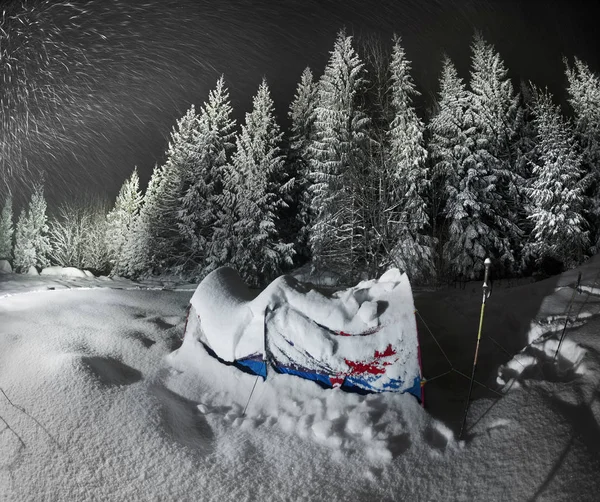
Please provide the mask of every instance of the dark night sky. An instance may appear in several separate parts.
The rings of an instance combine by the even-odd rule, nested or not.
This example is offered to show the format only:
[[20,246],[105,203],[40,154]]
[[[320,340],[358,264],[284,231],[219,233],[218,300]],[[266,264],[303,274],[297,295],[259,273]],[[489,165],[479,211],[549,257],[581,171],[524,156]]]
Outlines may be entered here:
[[465,79],[469,70],[469,44],[476,28],[498,49],[514,77],[534,80],[564,99],[563,56],[579,56],[597,72],[600,68],[596,34],[599,8],[591,12],[593,2],[581,0],[301,0],[120,0],[28,1],[0,1],[6,12],[0,20],[0,125],[0,167],[18,194],[29,191],[22,187],[41,170],[46,173],[47,194],[52,201],[84,191],[113,197],[136,164],[145,183],[155,162],[161,161],[172,126],[191,104],[201,105],[221,72],[226,76],[237,118],[242,119],[264,74],[268,79],[282,124],[303,68],[309,64],[317,76],[321,74],[338,31],[343,26],[353,35],[379,35],[387,43],[394,32],[401,36],[409,58],[413,61],[413,75],[426,101],[436,92],[443,51],[452,56]]

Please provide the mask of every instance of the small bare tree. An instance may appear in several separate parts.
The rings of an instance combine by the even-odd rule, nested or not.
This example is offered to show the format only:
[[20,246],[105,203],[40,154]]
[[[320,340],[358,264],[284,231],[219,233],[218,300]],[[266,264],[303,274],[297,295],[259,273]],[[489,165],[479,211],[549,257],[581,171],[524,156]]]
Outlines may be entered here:
[[71,202],[63,203],[59,208],[57,213],[51,220],[49,226],[49,235],[51,246],[50,259],[53,264],[66,267],[87,268],[102,272],[106,270],[108,263],[108,256],[105,238],[105,231],[107,206],[104,202],[97,200],[82,202]]

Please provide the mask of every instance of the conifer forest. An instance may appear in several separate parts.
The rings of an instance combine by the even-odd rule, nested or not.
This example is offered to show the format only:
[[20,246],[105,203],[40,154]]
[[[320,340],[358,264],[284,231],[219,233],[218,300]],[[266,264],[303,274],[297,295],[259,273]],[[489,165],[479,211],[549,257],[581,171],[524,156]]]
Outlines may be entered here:
[[443,58],[436,96],[424,115],[414,106],[421,93],[411,75],[411,60],[400,37],[380,41],[360,39],[340,29],[324,68],[306,68],[299,78],[288,112],[289,126],[285,130],[276,116],[268,75],[257,84],[251,107],[242,121],[235,121],[226,73],[173,125],[163,162],[157,163],[145,188],[134,166],[114,201],[81,203],[71,200],[48,208],[42,182],[32,185],[28,202],[18,209],[8,194],[0,200],[0,259],[7,259],[18,272],[55,265],[85,268],[97,273],[140,279],[151,275],[174,276],[197,281],[218,267],[230,264],[250,285],[260,288],[284,272],[303,266],[335,276],[340,283],[349,284],[361,278],[378,276],[392,265],[406,272],[415,284],[433,284],[482,278],[485,257],[493,259],[496,277],[515,277],[552,274],[575,266],[598,251],[600,229],[600,77],[585,61],[572,57],[563,59],[567,101],[564,105],[541,84],[509,78],[509,70],[492,42],[475,33],[470,46],[470,73],[461,76],[450,57]]

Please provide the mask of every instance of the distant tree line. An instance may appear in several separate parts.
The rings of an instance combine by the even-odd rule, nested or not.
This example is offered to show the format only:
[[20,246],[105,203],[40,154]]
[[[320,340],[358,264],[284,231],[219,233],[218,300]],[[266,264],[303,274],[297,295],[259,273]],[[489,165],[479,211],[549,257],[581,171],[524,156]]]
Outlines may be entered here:
[[198,111],[193,105],[173,128],[164,164],[156,166],[144,194],[136,171],[125,181],[112,208],[63,205],[48,222],[42,187],[36,187],[29,204],[13,226],[11,198],[6,199],[0,220],[0,258],[12,259],[17,271],[59,263],[134,278],[166,273],[197,280],[221,265],[233,265],[252,286],[262,286],[289,268],[309,263],[315,271],[334,272],[342,283],[377,274],[394,265],[407,272],[413,281],[479,278],[485,257],[491,257],[500,276],[517,276],[536,272],[553,262],[559,268],[570,268],[598,251],[600,232],[600,78],[582,61],[564,62],[572,118],[564,117],[548,91],[526,82],[516,91],[498,52],[478,34],[472,41],[470,78],[466,84],[449,58],[444,57],[437,101],[426,123],[416,113],[413,100],[419,95],[400,38],[393,38],[390,51],[377,42],[364,43],[359,54],[352,38],[339,32],[327,65],[317,81],[308,67],[302,75],[289,110],[291,127],[285,134],[277,123],[267,80],[263,80],[242,125],[237,127],[223,76]]

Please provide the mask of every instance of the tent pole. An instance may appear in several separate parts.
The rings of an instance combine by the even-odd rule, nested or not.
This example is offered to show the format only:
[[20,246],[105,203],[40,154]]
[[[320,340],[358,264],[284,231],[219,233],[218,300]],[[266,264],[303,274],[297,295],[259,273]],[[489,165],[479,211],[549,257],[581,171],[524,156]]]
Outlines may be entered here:
[[[270,311],[268,305],[265,310],[264,317],[263,328],[264,326],[264,337],[263,341],[264,345],[263,352],[263,359],[265,363],[265,375],[267,370],[267,331],[266,326],[267,316]],[[261,375],[257,375],[249,397],[245,407],[241,416],[245,416],[245,414],[249,404],[257,383],[260,376]]]
[[257,375],[249,397],[245,407],[243,411],[242,416],[245,416],[246,412],[252,396],[254,392],[256,385],[260,376],[261,375]]

